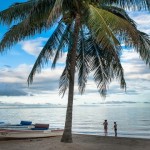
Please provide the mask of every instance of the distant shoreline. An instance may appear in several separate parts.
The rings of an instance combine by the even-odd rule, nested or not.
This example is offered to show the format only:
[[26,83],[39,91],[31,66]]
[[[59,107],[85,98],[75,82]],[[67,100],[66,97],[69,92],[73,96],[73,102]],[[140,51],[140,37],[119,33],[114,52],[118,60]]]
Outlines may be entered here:
[[[66,107],[66,105],[65,104],[61,104],[45,103],[23,103],[17,102],[9,103],[0,101],[0,107],[5,106],[14,107],[18,107],[16,106],[21,107],[31,107],[29,108],[34,107]],[[87,103],[75,105],[73,106],[93,106],[108,105],[114,105],[129,104],[150,104],[150,102],[147,101],[143,102],[126,101],[125,101],[105,101],[107,102],[92,103]]]

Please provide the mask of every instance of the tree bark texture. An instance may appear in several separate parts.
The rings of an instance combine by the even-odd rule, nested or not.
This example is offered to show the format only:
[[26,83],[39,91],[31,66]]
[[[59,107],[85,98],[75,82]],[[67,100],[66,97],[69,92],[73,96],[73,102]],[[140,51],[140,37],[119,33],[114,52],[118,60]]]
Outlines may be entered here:
[[73,142],[72,137],[72,122],[73,106],[74,90],[75,73],[76,59],[76,52],[78,39],[80,24],[80,18],[79,14],[77,14],[75,20],[74,32],[73,37],[74,35],[73,40],[73,44],[70,54],[70,61],[71,59],[70,68],[70,73],[69,86],[68,99],[68,103],[67,107],[66,116],[65,127],[64,132],[61,139],[61,142],[70,143],[72,143]]

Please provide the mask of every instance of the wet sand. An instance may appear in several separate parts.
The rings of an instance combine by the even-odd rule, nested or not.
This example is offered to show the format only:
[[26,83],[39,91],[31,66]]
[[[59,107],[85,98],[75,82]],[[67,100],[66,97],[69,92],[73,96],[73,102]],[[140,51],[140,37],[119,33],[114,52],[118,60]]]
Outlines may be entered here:
[[8,140],[0,139],[0,150],[150,150],[150,139],[144,139],[132,138],[112,137],[108,137],[89,135],[73,135],[73,143],[64,143],[60,142],[61,137],[42,138],[34,139],[14,140]]

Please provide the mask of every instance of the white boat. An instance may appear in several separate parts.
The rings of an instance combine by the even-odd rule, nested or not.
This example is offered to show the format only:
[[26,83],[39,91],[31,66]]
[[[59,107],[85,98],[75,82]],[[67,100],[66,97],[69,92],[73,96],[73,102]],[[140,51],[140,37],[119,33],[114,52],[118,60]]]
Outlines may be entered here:
[[32,122],[26,121],[21,121],[21,123],[19,124],[6,124],[0,125],[0,138],[5,138],[10,139],[10,138],[14,139],[27,138],[38,138],[47,137],[58,136],[63,134],[63,130],[58,128],[49,128],[49,124],[32,124]]
[[0,129],[5,129],[12,130],[10,129],[24,130],[29,130],[27,129],[31,130],[30,129],[35,127],[34,124],[33,125],[31,121],[21,121],[20,124],[18,124],[4,123],[4,122],[0,124]]
[[0,138],[13,139],[18,139],[33,138],[37,138],[50,137],[61,136],[63,134],[63,130],[61,129],[55,129],[49,130],[51,129],[45,130],[18,130],[12,129],[14,130],[4,129],[0,129]]
[[4,124],[6,125],[0,125],[0,129],[6,129],[10,130],[11,129],[15,129],[20,130],[18,129],[23,130],[28,130],[29,128],[29,130],[35,127],[33,126],[35,125],[22,125],[24,126],[19,125],[21,126],[9,124]]

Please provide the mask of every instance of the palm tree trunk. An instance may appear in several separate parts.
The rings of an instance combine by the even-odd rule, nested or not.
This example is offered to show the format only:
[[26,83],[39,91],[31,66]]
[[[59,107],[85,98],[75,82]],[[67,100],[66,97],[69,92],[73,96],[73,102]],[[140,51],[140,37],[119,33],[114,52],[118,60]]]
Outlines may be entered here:
[[74,41],[73,44],[70,54],[70,61],[71,59],[70,67],[71,65],[70,70],[70,75],[69,86],[68,99],[68,103],[67,107],[66,116],[65,127],[63,135],[61,139],[61,142],[70,143],[74,142],[72,140],[72,119],[73,105],[74,89],[75,72],[76,58],[76,53],[77,45],[79,30],[80,22],[80,18],[79,14],[77,14],[75,20],[74,33],[73,38],[74,36],[73,41]]

